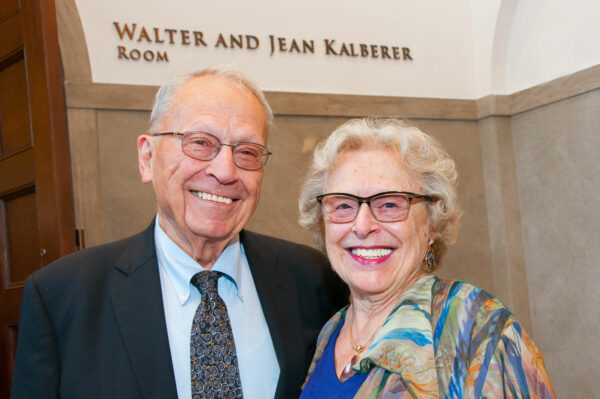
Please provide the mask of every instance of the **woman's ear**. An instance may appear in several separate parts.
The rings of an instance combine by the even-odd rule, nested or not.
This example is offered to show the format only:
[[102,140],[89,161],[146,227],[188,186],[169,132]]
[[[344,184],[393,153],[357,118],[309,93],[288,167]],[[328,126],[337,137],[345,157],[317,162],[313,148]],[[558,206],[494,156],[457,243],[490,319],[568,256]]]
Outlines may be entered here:
[[430,246],[435,242],[436,236],[435,232],[430,228],[429,227],[428,238],[428,245]]

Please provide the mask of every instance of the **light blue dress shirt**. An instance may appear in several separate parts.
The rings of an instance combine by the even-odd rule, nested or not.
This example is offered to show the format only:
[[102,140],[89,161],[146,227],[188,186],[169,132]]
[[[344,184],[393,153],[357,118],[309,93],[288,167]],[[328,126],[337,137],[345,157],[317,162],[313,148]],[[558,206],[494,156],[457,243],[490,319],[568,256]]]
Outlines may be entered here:
[[[218,280],[218,291],[228,309],[237,354],[244,399],[265,399],[274,397],[280,371],[271,338],[244,251],[238,236],[225,249],[211,269],[225,274]],[[155,240],[168,336],[179,399],[191,399],[190,354],[190,335],[193,318],[201,298],[199,291],[189,282],[192,276],[204,269],[170,239],[160,227],[157,215],[155,231]]]

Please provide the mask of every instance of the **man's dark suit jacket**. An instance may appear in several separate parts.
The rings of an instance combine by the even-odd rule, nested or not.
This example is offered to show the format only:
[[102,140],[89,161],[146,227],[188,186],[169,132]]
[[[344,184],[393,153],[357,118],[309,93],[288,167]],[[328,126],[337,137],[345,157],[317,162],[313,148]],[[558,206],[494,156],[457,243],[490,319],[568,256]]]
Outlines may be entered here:
[[[154,223],[148,229],[130,238],[70,254],[28,277],[23,293],[18,343],[11,398],[16,399],[68,398],[77,399],[100,398],[113,399],[122,398],[169,399],[177,396],[166,326],[154,240]],[[242,230],[241,238],[281,369],[275,397],[283,399],[297,398],[313,354],[316,337],[322,326],[331,315],[347,298],[339,280],[333,273],[323,255],[308,247]]]

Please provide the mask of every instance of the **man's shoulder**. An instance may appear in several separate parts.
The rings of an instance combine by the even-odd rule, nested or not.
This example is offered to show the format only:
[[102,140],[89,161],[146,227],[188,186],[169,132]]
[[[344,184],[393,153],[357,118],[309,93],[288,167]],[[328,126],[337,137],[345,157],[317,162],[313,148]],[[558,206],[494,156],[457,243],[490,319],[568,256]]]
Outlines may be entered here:
[[240,233],[242,245],[244,245],[245,249],[249,247],[256,250],[270,251],[282,256],[299,256],[305,259],[312,259],[317,262],[322,263],[328,263],[325,255],[320,251],[307,245],[294,242],[279,238],[245,230]]
[[119,240],[87,248],[67,255],[60,258],[32,274],[32,278],[39,281],[44,281],[65,278],[72,280],[84,275],[96,275],[104,273],[119,263],[120,260],[128,255],[139,254],[148,257],[156,255],[146,249],[153,245],[153,226],[151,225],[148,229],[129,237]]
[[316,317],[315,325],[318,330],[332,314],[347,303],[348,293],[347,287],[331,267],[327,258],[323,252],[309,246],[278,238],[243,230],[240,234],[241,241],[254,277],[256,272],[264,278],[265,274],[285,276],[296,288],[294,292],[299,294],[299,302],[303,304],[306,318],[310,314]]
[[338,278],[332,270],[326,256],[320,251],[309,246],[282,239],[244,230],[240,235],[246,256],[249,262],[253,271],[260,267],[268,265],[284,270],[296,279],[306,282],[338,281]]

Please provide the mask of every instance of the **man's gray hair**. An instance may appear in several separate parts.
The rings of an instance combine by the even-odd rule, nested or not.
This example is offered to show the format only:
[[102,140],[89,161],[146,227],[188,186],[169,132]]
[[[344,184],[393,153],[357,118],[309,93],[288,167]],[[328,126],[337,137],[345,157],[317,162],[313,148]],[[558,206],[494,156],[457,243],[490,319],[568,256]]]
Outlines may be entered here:
[[271,126],[273,118],[272,110],[263,93],[249,76],[239,69],[229,65],[217,65],[208,68],[193,72],[189,74],[180,75],[175,77],[160,87],[155,97],[154,103],[149,123],[149,133],[158,133],[158,125],[164,117],[170,106],[174,94],[186,83],[194,78],[205,76],[223,77],[236,85],[240,88],[248,90],[261,104],[266,114],[269,127]]

